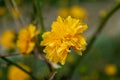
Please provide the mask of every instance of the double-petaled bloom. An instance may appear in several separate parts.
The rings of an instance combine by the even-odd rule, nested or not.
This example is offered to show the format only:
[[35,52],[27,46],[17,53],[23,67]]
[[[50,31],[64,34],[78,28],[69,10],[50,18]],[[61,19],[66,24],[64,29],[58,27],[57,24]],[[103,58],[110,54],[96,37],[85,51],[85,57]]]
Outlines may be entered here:
[[40,34],[39,33],[39,31],[35,28],[37,27],[31,24],[29,25],[27,26],[29,27],[26,27],[20,30],[19,34],[18,35],[17,46],[20,52],[24,54],[28,54],[34,49],[36,42],[36,35]]
[[52,30],[44,33],[42,37],[43,37],[43,40],[40,45],[43,46],[45,46],[44,52],[46,53],[46,57],[51,61],[55,63],[61,62],[60,63],[64,64],[67,56],[71,49],[72,48],[80,55],[82,55],[82,50],[83,52],[86,48],[86,41],[83,35],[81,35],[83,32],[84,31],[87,29],[87,25],[79,20],[80,19],[76,19],[72,18],[69,16],[65,19],[64,19],[59,16],[60,17],[58,17],[56,22],[53,22],[52,26]]

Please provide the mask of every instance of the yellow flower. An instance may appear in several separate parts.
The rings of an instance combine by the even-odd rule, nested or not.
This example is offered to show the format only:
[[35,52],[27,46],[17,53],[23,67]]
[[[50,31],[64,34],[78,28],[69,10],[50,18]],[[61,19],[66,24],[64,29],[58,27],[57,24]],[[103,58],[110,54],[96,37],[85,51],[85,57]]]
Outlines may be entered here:
[[1,37],[1,45],[7,49],[14,49],[15,47],[15,43],[14,42],[15,38],[15,34],[12,30],[8,30],[4,32]]
[[21,30],[20,31],[18,36],[17,45],[18,48],[20,52],[24,54],[28,54],[32,51],[35,46],[36,39],[36,35],[40,34],[39,33],[39,31],[35,28],[37,27],[32,24],[31,24],[29,25],[27,26],[29,27],[24,28]]
[[3,7],[0,7],[0,16],[4,15],[6,11],[7,10]]
[[70,9],[70,15],[75,18],[82,19],[86,19],[87,15],[87,11],[86,13],[85,9],[81,8],[83,7],[77,6],[72,6]]
[[116,2],[120,3],[120,0],[116,0]]
[[66,18],[69,14],[69,9],[65,8],[61,8],[58,12],[58,15],[64,18]]
[[60,17],[58,17],[56,22],[53,22],[52,26],[52,30],[48,32],[45,32],[43,35],[43,41],[41,42],[41,46],[46,46],[44,50],[45,54],[46,52],[46,57],[51,61],[55,63],[60,62],[63,64],[64,64],[67,56],[70,51],[71,46],[79,55],[83,55],[82,54],[81,52],[85,50],[86,46],[86,41],[83,35],[80,34],[87,29],[87,25],[79,21],[79,19],[76,19],[72,18],[69,16],[65,19],[64,19],[59,16]]
[[[26,74],[26,73],[15,66],[10,66],[9,70],[8,71],[8,80],[29,80],[29,78],[30,78],[28,74]],[[20,64],[25,70],[30,71],[29,67],[26,66],[22,64]]]
[[99,15],[102,19],[103,18],[107,15],[107,12],[103,10],[102,9],[99,13]]
[[105,73],[110,76],[115,75],[117,73],[117,69],[116,65],[113,64],[109,64],[105,66]]

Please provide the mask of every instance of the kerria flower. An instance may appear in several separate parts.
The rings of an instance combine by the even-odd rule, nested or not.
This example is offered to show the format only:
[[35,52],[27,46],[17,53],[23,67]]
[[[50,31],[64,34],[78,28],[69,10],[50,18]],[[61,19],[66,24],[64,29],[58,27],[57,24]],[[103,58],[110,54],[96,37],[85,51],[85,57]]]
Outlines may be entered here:
[[112,76],[116,74],[117,72],[117,66],[114,64],[108,64],[106,65],[104,70],[107,75]]
[[99,15],[102,19],[103,18],[106,17],[107,13],[106,11],[102,10],[100,10]]
[[51,61],[55,63],[61,62],[61,64],[64,64],[67,56],[70,51],[71,47],[72,48],[80,55],[82,55],[82,50],[83,52],[86,48],[86,41],[83,35],[80,34],[87,29],[87,25],[82,22],[79,21],[81,20],[72,18],[69,16],[65,19],[64,19],[59,16],[60,17],[58,17],[56,22],[53,22],[52,26],[52,30],[44,33],[42,37],[43,37],[43,40],[40,45],[43,46],[45,46],[44,52],[46,53],[46,57]]
[[37,27],[32,24],[31,24],[29,25],[25,28],[21,29],[18,35],[17,46],[20,52],[24,54],[28,54],[34,49],[36,40],[36,35],[40,34],[39,33],[39,31],[35,28]]
[[58,15],[64,18],[66,18],[69,14],[69,9],[67,8],[61,8],[60,10],[59,8]]
[[[15,66],[12,65],[12,67],[11,65],[8,71],[8,80],[29,80],[30,78],[30,76],[20,69]],[[24,69],[30,72],[30,71],[29,67],[22,64],[20,64]]]
[[12,30],[8,30],[4,32],[3,33],[1,37],[1,41],[0,39],[1,43],[1,45],[7,49],[14,49],[15,47],[15,43],[14,42],[15,38],[15,34]]
[[79,6],[72,6],[70,9],[70,15],[75,18],[82,19],[86,19],[87,15],[87,13],[85,9]]
[[58,15],[64,18],[69,17],[67,16],[71,16],[71,17],[83,20],[87,18],[87,13],[85,9],[79,6],[75,5],[73,6],[72,6],[69,8],[62,8],[58,10]]

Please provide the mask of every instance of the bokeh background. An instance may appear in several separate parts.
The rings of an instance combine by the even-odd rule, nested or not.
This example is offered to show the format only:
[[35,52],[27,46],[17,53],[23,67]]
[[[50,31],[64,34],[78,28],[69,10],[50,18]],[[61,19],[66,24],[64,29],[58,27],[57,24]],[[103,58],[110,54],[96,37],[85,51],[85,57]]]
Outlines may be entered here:
[[[73,68],[74,62],[75,64],[76,59],[80,57],[73,50],[69,55],[68,57],[65,65],[61,66],[61,68],[56,70],[58,71],[54,79],[55,80],[120,80],[120,30],[120,11],[119,9],[116,13],[111,16],[101,33],[95,41],[93,46],[89,53],[76,65]],[[41,6],[44,23],[46,30],[50,30],[52,22],[55,21],[57,16],[60,15],[60,10],[65,8],[69,8],[73,6],[78,6],[83,8],[86,12],[86,19],[84,19],[84,22],[88,24],[88,28],[86,32],[84,34],[88,42],[89,42],[89,40],[97,29],[99,25],[100,21],[114,5],[120,2],[120,0],[41,0]],[[46,64],[42,61],[37,59],[33,56],[32,55],[28,57],[17,56],[9,57],[8,58],[17,63],[23,64],[28,67],[33,74],[34,75],[40,79],[38,80],[46,80],[48,75],[50,73]],[[6,30],[12,29],[16,31],[18,31],[21,27],[20,28],[21,25],[18,20],[18,14],[15,10],[10,8],[11,7],[7,7],[4,0],[0,0],[0,33],[4,32]],[[24,23],[24,25],[27,25],[31,23],[36,18],[38,19],[36,12],[34,8],[33,0],[15,0],[15,1],[17,5],[21,16],[22,16]],[[0,59],[0,80],[9,80],[8,78],[11,64],[7,64],[7,63]],[[0,50],[0,54],[7,54],[7,52],[1,45]],[[20,73],[16,74],[17,75]],[[18,79],[13,79],[16,80]]]

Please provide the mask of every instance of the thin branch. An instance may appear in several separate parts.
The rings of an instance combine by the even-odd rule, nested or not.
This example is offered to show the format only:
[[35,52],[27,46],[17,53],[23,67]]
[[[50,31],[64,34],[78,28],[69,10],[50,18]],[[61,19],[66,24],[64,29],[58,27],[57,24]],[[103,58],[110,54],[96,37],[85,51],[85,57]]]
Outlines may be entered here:
[[4,0],[6,6],[8,10],[12,16],[14,20],[17,27],[17,31],[19,29],[21,25],[18,20],[14,15],[12,11],[13,10],[12,6],[9,1],[10,0]]
[[17,11],[19,19],[23,27],[24,25],[25,27],[24,20],[24,19],[20,13],[20,12],[17,6],[15,1],[13,0],[11,0],[12,3],[15,10]]
[[48,80],[53,80],[53,79],[55,76],[57,72],[55,71],[52,73],[51,72],[50,78],[49,76]]
[[41,52],[36,48],[35,47],[34,54],[38,59],[45,61],[51,73],[53,71],[53,67],[51,63],[51,62],[48,61],[44,56],[40,54]]
[[34,0],[34,5],[36,9],[39,21],[40,23],[42,33],[43,32],[45,31],[44,22],[42,13],[41,9],[41,5],[40,0]]
[[17,54],[10,54],[4,55],[0,55],[0,59],[2,57],[11,57],[21,55],[19,54],[15,53]]
[[87,47],[87,49],[85,53],[86,54],[90,51],[93,45],[93,44],[101,32],[105,26],[105,25],[110,17],[120,8],[120,3],[119,3],[115,5],[108,13],[102,20],[101,18],[101,21],[99,25],[97,30],[96,31],[93,35],[93,36],[90,41]]
[[0,58],[10,64],[14,65],[15,66],[26,73],[27,74],[34,80],[37,80],[32,74],[19,65],[13,62],[5,57],[0,57]]
[[[38,19],[36,15],[35,15],[37,11],[36,12],[36,8],[33,0],[32,4],[33,12],[31,14],[31,20],[32,24],[37,25],[38,23]],[[36,27],[37,27],[37,26],[36,25]]]
[[105,26],[105,25],[109,19],[120,7],[120,3],[119,3],[115,5],[108,13],[104,18],[102,18],[97,30],[96,31],[93,35],[91,39],[88,44],[87,48],[82,57],[79,57],[74,64],[73,66],[72,64],[72,70],[70,71],[70,75],[68,76],[72,77],[72,75],[74,72],[76,68],[79,64],[82,59],[87,55],[85,54],[88,54],[91,49],[92,49],[93,45],[94,44],[96,40],[99,36]]
[[[38,49],[38,48],[37,46],[34,50],[34,54],[37,58],[38,56],[38,59],[45,61],[45,62],[47,65],[50,71],[50,75],[48,79],[49,80],[53,80],[54,77],[57,72],[53,69],[55,69],[55,65],[54,65],[44,56],[40,54],[44,52],[43,51]],[[59,67],[60,69],[60,66]]]

